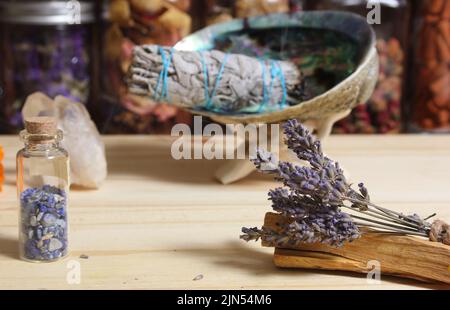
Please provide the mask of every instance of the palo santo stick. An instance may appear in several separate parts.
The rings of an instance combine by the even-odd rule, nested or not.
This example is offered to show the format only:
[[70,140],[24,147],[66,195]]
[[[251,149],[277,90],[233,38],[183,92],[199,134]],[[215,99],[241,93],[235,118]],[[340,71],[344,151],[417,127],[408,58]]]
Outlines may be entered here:
[[296,267],[308,269],[337,270],[344,270],[365,273],[369,272],[369,268],[360,261],[349,259],[336,255],[326,253],[311,251],[294,250],[288,249],[275,248],[274,259],[275,264],[279,267],[292,268]]
[[[327,261],[322,265],[318,264],[324,261],[317,259],[313,261],[317,269],[344,270],[360,272],[367,272],[367,262],[374,260],[380,261],[381,273],[396,275],[403,277],[432,281],[437,281],[450,284],[450,246],[416,237],[371,232],[364,234],[358,239],[341,247],[334,247],[324,244],[303,244],[291,247],[290,250],[296,250],[325,253],[337,256],[348,260],[339,260]],[[304,259],[281,257],[277,251],[274,261],[277,266],[284,267],[311,268],[312,262]],[[279,224],[290,220],[275,213],[266,213],[264,227],[277,231]],[[263,242],[263,246],[273,246],[271,245]]]
[[[273,261],[277,267],[286,268],[319,269],[317,270],[347,271],[366,274],[373,270],[373,266],[359,261],[346,258],[336,255],[327,253],[311,251],[294,250],[275,248]],[[430,282],[430,279],[429,279],[412,274],[399,274],[394,271],[396,270],[387,270],[381,267],[383,274],[395,275],[406,278],[410,278],[426,282]]]

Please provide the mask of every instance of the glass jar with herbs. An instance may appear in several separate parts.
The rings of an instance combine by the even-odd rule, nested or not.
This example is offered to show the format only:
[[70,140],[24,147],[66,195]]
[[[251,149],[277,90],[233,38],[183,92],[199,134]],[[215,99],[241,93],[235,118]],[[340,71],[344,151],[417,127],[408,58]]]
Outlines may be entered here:
[[10,132],[16,132],[23,126],[20,111],[26,97],[33,92],[40,91],[51,97],[62,95],[83,103],[87,103],[93,88],[91,83],[95,83],[93,54],[95,50],[93,34],[95,15],[94,3],[82,1],[10,1],[0,0],[0,74],[0,101],[2,109],[2,117]]
[[442,132],[450,132],[450,1],[444,0],[428,0],[420,2],[414,21],[415,29],[413,32],[414,36],[414,49],[412,82],[411,101],[413,104],[413,108],[410,114],[411,118],[409,123],[411,131]]
[[244,18],[275,13],[284,13],[301,10],[304,0],[229,0],[206,0],[206,24],[209,25],[228,21],[234,18]]
[[25,128],[20,135],[25,147],[17,153],[17,188],[20,212],[19,219],[19,241],[20,257],[24,260],[34,262],[48,262],[57,260],[67,255],[68,251],[68,229],[67,214],[69,183],[69,160],[68,153],[59,145],[62,138],[62,132],[56,128],[56,120],[49,117],[34,117],[25,120]]
[[102,130],[107,133],[169,133],[172,126],[177,122],[190,123],[191,115],[170,105],[157,103],[148,98],[133,95],[128,92],[128,88],[125,82],[127,73],[132,59],[133,48],[138,45],[155,44],[166,46],[172,46],[191,32],[192,20],[190,15],[191,1],[183,0],[113,0],[104,2],[102,17],[102,55],[101,68],[102,74],[101,85],[102,111],[106,120]]

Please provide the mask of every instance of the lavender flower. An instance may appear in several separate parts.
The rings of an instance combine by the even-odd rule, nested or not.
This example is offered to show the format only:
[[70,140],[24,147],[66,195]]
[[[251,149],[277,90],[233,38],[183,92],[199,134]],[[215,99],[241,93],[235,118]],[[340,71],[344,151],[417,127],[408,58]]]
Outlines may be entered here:
[[[320,141],[315,141],[309,131],[296,120],[290,120],[284,125],[285,141],[287,145],[297,156],[301,160],[306,161],[308,165],[300,166],[287,162],[278,162],[275,156],[263,150],[259,150],[254,158],[250,159],[261,172],[273,174],[277,180],[283,183],[283,187],[277,188],[269,192],[269,198],[272,202],[272,209],[287,219],[286,224],[280,224],[276,232],[265,227],[259,228],[243,228],[241,239],[248,241],[253,240],[257,241],[261,239],[265,242],[277,246],[297,245],[304,242],[309,243],[319,242],[337,246],[361,237],[360,227],[366,227],[383,231],[428,236],[431,228],[430,224],[416,215],[408,216],[375,205],[371,203],[368,191],[364,184],[360,183],[357,190],[352,189],[351,184],[347,181],[339,164],[323,154]],[[355,211],[351,213],[342,212],[342,207]]]

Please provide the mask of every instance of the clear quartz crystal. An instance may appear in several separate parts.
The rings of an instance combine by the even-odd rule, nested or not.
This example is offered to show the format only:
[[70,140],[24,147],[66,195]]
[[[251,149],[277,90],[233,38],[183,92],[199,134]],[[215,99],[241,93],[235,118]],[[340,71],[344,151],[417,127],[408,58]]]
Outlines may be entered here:
[[19,239],[20,257],[24,260],[34,262],[51,262],[62,258],[68,254],[68,230],[67,214],[69,183],[69,155],[60,145],[62,138],[62,131],[56,131],[52,134],[42,133],[36,134],[23,130],[20,135],[25,147],[17,153],[17,188],[20,212],[19,217]]

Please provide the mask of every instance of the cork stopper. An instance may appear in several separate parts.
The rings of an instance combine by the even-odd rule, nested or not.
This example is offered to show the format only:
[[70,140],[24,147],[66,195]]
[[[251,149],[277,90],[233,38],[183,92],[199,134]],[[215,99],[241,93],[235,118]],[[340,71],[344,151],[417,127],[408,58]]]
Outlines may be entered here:
[[56,119],[52,117],[32,117],[25,119],[25,127],[26,131],[30,134],[43,135],[54,135],[58,132],[57,131]]

